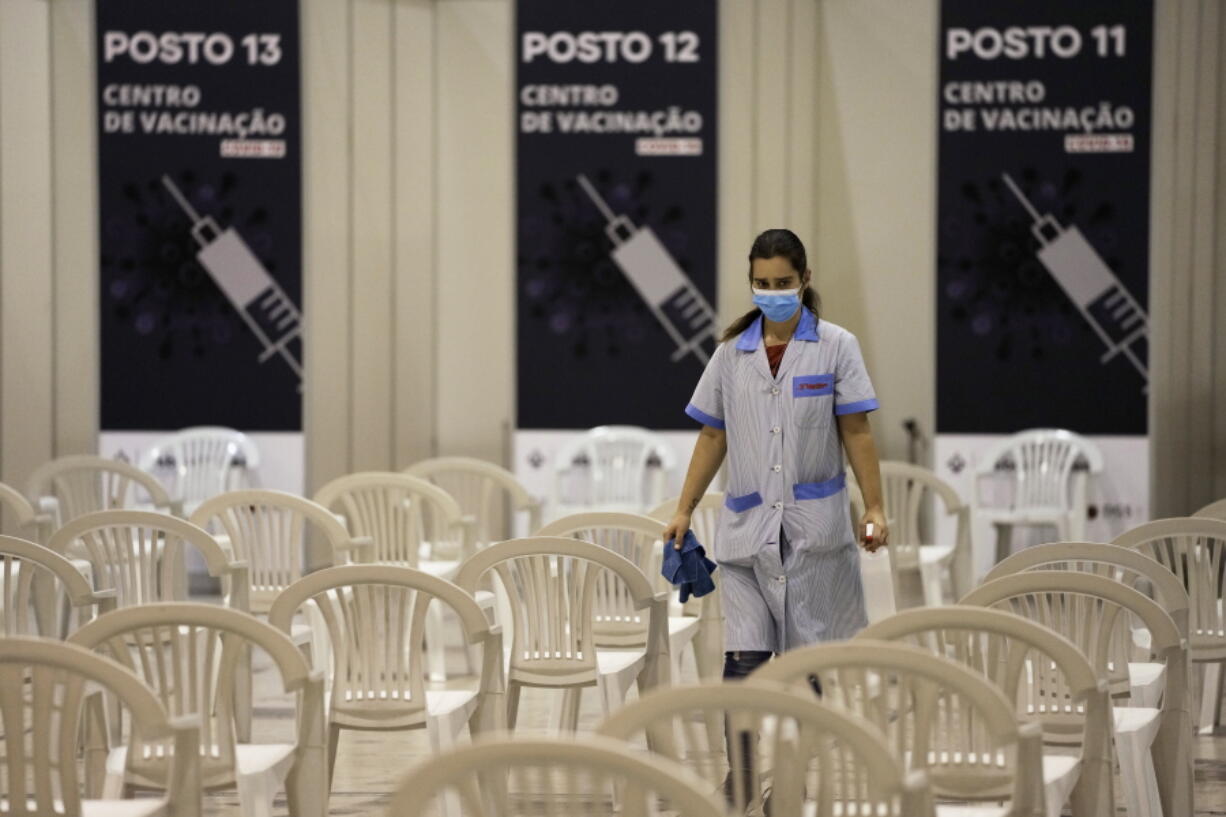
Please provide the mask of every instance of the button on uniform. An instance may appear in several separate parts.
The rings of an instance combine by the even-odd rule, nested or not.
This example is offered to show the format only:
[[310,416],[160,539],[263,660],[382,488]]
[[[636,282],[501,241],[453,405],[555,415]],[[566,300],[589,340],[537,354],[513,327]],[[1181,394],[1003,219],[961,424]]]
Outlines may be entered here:
[[780,433],[781,429],[779,426],[776,426],[771,429],[771,433],[776,434]]
[[777,510],[781,510],[783,507],[783,503],[781,502],[778,502],[774,503],[773,508]]
[[773,395],[779,395],[781,390],[777,387],[773,387],[771,391],[772,396]]
[[774,465],[772,470],[775,472],[780,472],[781,470],[781,465],[779,464],[775,464],[777,465]]

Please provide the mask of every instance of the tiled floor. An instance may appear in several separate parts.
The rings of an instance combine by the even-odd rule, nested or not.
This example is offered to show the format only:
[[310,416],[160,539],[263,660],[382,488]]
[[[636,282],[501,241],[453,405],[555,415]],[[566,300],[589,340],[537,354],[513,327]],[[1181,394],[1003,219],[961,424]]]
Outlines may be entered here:
[[[404,771],[431,753],[425,731],[395,733],[353,732],[342,733],[331,800],[331,814],[340,817],[363,815],[381,816],[389,794]],[[1196,740],[1196,815],[1226,815],[1226,731],[1226,727],[1213,737],[1201,737]],[[255,740],[284,740],[292,734],[291,713],[287,705],[276,693],[276,675],[266,662],[257,662]],[[543,690],[525,690],[520,712],[520,729],[545,733],[548,727],[552,692]],[[205,814],[211,817],[239,817],[241,813],[234,792],[209,793]],[[584,695],[580,729],[590,728],[601,716],[594,691]],[[463,657],[457,650],[448,660],[449,667],[459,673],[463,667]],[[282,796],[273,812],[278,817],[288,813]],[[685,675],[692,679],[693,666],[687,666]],[[1121,805],[1118,814],[1126,814]]]

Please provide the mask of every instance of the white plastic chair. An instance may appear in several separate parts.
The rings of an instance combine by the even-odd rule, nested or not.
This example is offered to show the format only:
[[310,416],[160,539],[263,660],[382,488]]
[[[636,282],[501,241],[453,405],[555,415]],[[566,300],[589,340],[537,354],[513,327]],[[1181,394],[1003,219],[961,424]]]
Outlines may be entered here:
[[[1187,700],[1187,647],[1171,617],[1155,601],[1115,580],[1092,574],[1063,570],[1059,571],[1029,571],[999,578],[980,586],[963,599],[963,604],[994,607],[1021,614],[1068,637],[1088,657],[1101,679],[1109,684],[1115,666],[1126,666],[1132,651],[1131,625],[1134,621],[1150,631],[1150,650],[1155,659],[1165,664],[1166,682],[1161,709],[1139,706],[1115,707],[1112,711],[1116,752],[1123,772],[1121,779],[1129,812],[1132,816],[1191,813],[1191,791],[1179,792],[1160,785],[1153,751],[1164,725],[1174,724],[1177,729],[1191,729]],[[1164,745],[1179,739],[1176,731]]]
[[[1089,478],[1101,475],[1104,466],[1101,451],[1089,440],[1070,431],[1058,429],[1033,429],[1015,434],[1000,442],[983,457],[976,469],[974,511],[976,517],[992,524],[998,532],[994,562],[1002,561],[1011,551],[1013,529],[1019,527],[1055,527],[1058,541],[1085,541]],[[1002,507],[986,507],[981,503],[980,494],[983,479],[999,475],[1005,467],[1011,467],[1009,503]]]
[[[543,500],[530,494],[511,472],[490,462],[468,457],[438,457],[420,461],[405,469],[404,473],[429,481],[456,500],[466,520],[472,520],[473,550],[479,549],[497,541],[516,537],[516,519],[523,514],[527,533],[535,532],[542,523]],[[478,603],[499,622],[509,617],[509,599],[496,598],[492,588],[484,588],[476,594]],[[471,655],[469,661],[470,668],[477,664]]]
[[[1172,619],[1183,641],[1188,642],[1190,615],[1189,597],[1180,579],[1158,562],[1138,551],[1116,545],[1088,543],[1055,543],[1029,547],[998,564],[985,578],[985,582],[1024,571],[1061,569],[1093,573],[1136,589],[1157,601]],[[1165,663],[1150,660],[1148,628],[1132,632],[1136,648],[1127,665],[1111,664],[1109,682],[1113,694],[1127,696],[1133,704],[1150,708],[1159,708],[1166,682]],[[1191,731],[1185,729],[1187,712],[1166,711],[1152,752],[1160,790],[1171,791],[1192,786],[1194,757]],[[1135,803],[1129,808],[1133,814],[1141,809],[1136,788],[1125,784],[1125,794]]]
[[14,528],[20,532],[30,534],[24,537],[45,545],[55,525],[54,514],[37,511],[31,502],[17,489],[0,482],[0,510],[9,516]]
[[[46,547],[16,537],[0,536],[0,627],[6,637],[29,635],[58,639],[65,637],[71,629],[114,607],[114,590],[94,590],[83,574],[68,560]],[[62,608],[53,603],[59,597],[67,602]]]
[[[654,585],[657,591],[672,596],[673,589],[662,577],[662,525],[653,518],[636,514],[612,512],[588,512],[573,514],[545,525],[534,535],[568,537],[605,547],[633,562]],[[616,576],[607,573],[596,584],[594,639],[597,648],[644,647],[647,641],[648,620],[637,612],[633,598]],[[682,616],[679,603],[668,619],[669,651],[672,658],[672,677],[680,678],[682,652],[693,643],[702,623],[698,617]]]
[[[712,680],[721,677],[723,662],[723,613],[718,570],[715,576],[715,590],[703,597],[689,599],[683,607],[683,614],[699,617],[699,630],[692,641],[699,680]],[[703,544],[709,558],[715,559],[719,546],[719,516],[724,503],[724,493],[707,492],[700,500],[691,515],[691,528],[699,542]],[[648,515],[665,525],[671,522],[679,502],[678,496],[659,504]]]
[[148,509],[161,510],[176,516],[182,516],[182,501],[171,497],[160,483],[149,474],[126,462],[91,456],[68,456],[49,461],[35,470],[27,482],[27,495],[38,511],[52,515],[56,527],[89,513],[114,509]]
[[490,739],[441,754],[412,769],[400,782],[385,813],[389,817],[424,817],[436,814],[438,801],[446,796],[460,797],[464,817],[523,817],[546,814],[573,817],[594,817],[611,813],[615,790],[621,796],[621,813],[630,817],[657,817],[662,800],[670,813],[686,817],[727,817],[721,803],[714,799],[690,771],[667,758],[649,757],[617,740],[596,737],[568,740],[531,740],[509,738]]
[[[985,577],[984,582],[1023,571],[1064,569],[1097,574],[1125,584],[1155,599],[1172,618],[1182,638],[1187,639],[1190,615],[1188,594],[1178,578],[1155,560],[1130,548],[1094,543],[1052,543],[1029,547],[1011,556],[994,567]],[[1113,694],[1126,694],[1133,702],[1143,706],[1158,707],[1165,684],[1164,664],[1149,661],[1147,630],[1141,629],[1134,634],[1138,654],[1124,666],[1112,666],[1110,682]]]
[[845,709],[874,724],[909,771],[924,772],[932,785],[934,797],[959,803],[953,807],[937,805],[937,815],[1027,817],[1042,813],[1042,729],[1034,723],[1018,723],[1013,705],[988,679],[961,664],[912,645],[858,638],[854,641],[813,645],[787,652],[753,672],[752,679],[782,683],[810,693],[811,678],[820,681],[822,703]]
[[[71,642],[104,654],[138,675],[169,711],[199,716],[201,727],[201,777],[204,790],[236,787],[244,817],[270,817],[276,792],[284,786],[290,814],[306,817],[326,817],[328,810],[327,769],[324,746],[323,677],[311,672],[305,657],[283,633],[245,613],[213,605],[181,602],[145,605],[117,610],[88,623],[69,638]],[[295,737],[291,743],[257,744],[236,742],[235,699],[244,677],[241,664],[254,646],[269,655],[281,676],[283,693],[296,697]],[[128,731],[126,745],[113,748],[106,758],[107,791],[115,792],[131,788],[164,789],[169,782],[164,753],[139,728]]]
[[1226,521],[1226,499],[1220,499],[1201,508],[1191,515],[1194,517],[1208,518]]
[[[199,721],[190,716],[169,717],[161,701],[130,671],[77,645],[25,637],[0,639],[0,732],[8,736],[0,767],[7,788],[0,800],[4,814],[16,817],[198,817],[202,814]],[[114,697],[128,714],[134,727],[149,743],[165,749],[161,762],[167,786],[166,795],[157,799],[121,800],[112,792],[103,794],[102,767],[108,750],[106,729],[97,692],[101,690]],[[84,787],[78,775],[82,731],[85,735],[84,758]],[[32,740],[13,739],[28,732]]]
[[[355,565],[323,569],[295,582],[278,596],[270,614],[270,624],[288,634],[295,614],[308,602],[317,606],[331,644],[328,762],[330,782],[341,729],[386,731],[426,728],[433,751],[438,752],[456,745],[466,725],[472,735],[503,729],[505,713],[502,640],[500,628],[491,625],[473,598],[452,583],[410,568],[377,565]],[[445,604],[461,619],[468,641],[482,649],[481,677],[475,689],[425,690],[421,642],[427,607],[432,604]]]
[[935,608],[914,608],[867,626],[855,638],[908,642],[965,665],[990,681],[1015,703],[1018,721],[1040,726],[1045,746],[1042,762],[1044,814],[1058,815],[1068,800],[1074,814],[1090,817],[1114,817],[1110,739],[1111,705],[1106,681],[1100,679],[1086,657],[1072,642],[1046,627],[1007,611],[954,605]]
[[215,538],[230,556],[247,563],[250,582],[250,612],[266,616],[278,594],[308,573],[306,537],[312,532],[320,533],[327,552],[327,562],[332,566],[368,560],[373,543],[369,537],[351,537],[343,524],[324,507],[312,501],[286,492],[270,490],[230,491],[207,500],[196,509],[189,521],[207,530],[217,531]]
[[184,503],[185,512],[189,514],[204,500],[223,492],[257,487],[260,456],[258,448],[248,436],[232,428],[216,426],[196,426],[182,429],[161,439],[141,454],[139,468],[155,475],[166,485],[169,492]]
[[[970,510],[953,488],[928,469],[904,462],[884,461],[880,463],[884,508],[889,528],[889,559],[893,574],[896,599],[905,597],[903,573],[915,575],[920,579],[925,605],[936,606],[944,603],[942,579],[948,572],[955,599],[970,589],[972,570],[970,544]],[[939,498],[945,514],[956,519],[956,531],[953,542],[932,543],[925,533],[922,518],[924,506],[929,497]],[[855,520],[861,517],[864,509],[864,501],[858,485],[849,474],[848,485]]]
[[404,473],[424,479],[441,488],[457,501],[463,514],[475,519],[474,543],[478,549],[494,542],[513,538],[514,533],[511,521],[515,513],[526,513],[527,530],[536,531],[542,523],[542,499],[532,496],[510,471],[487,461],[466,457],[438,457],[420,461],[405,469]]
[[641,427],[611,425],[595,427],[562,447],[554,459],[555,490],[550,515],[555,518],[582,511],[616,511],[642,514],[662,500],[667,476],[677,465],[670,446],[657,435]]
[[222,581],[226,605],[245,611],[249,609],[249,583],[247,563],[231,558],[207,531],[185,520],[151,511],[105,510],[78,517],[56,530],[48,545],[51,550],[66,557],[88,561],[96,589],[114,589],[117,608],[186,598],[186,552],[189,548],[202,557],[209,575]]
[[[668,596],[658,592],[633,562],[604,547],[564,537],[531,537],[494,544],[471,556],[461,567],[454,583],[471,594],[491,570],[497,575],[512,602],[512,637],[509,649],[507,679],[507,725],[514,729],[522,686],[568,689],[596,686],[601,694],[601,703],[605,714],[620,708],[631,685],[637,683],[641,694],[669,681]],[[648,610],[646,645],[641,649],[603,650],[595,645],[595,603],[599,584],[608,581],[608,573],[623,582],[634,612]],[[563,724],[573,732],[577,727],[580,701],[577,695],[569,697]]]
[[1198,714],[1197,724],[1201,731],[1211,731],[1221,718],[1221,670],[1226,658],[1226,593],[1222,585],[1222,576],[1226,566],[1226,522],[1204,517],[1184,517],[1158,520],[1134,528],[1115,538],[1114,544],[1136,550],[1158,562],[1176,575],[1188,592],[1190,604],[1190,619],[1186,630],[1191,660],[1197,666],[1193,686],[1193,704]]
[[[728,788],[728,814],[742,814],[760,802],[763,777],[771,777],[770,810],[776,816],[832,817],[836,815],[871,815],[878,817],[924,817],[934,814],[929,780],[923,772],[907,773],[885,738],[869,722],[816,699],[810,690],[802,694],[781,684],[751,679],[732,684],[719,683],[676,687],[658,691],[615,712],[597,727],[597,734],[625,741],[645,741],[653,751],[652,761],[674,761],[695,770],[709,788]],[[711,747],[702,723],[712,716],[743,738]]]
[[[191,515],[191,522],[216,533],[215,538],[231,558],[245,562],[248,568],[250,612],[266,617],[277,595],[307,573],[307,536],[312,533],[320,534],[330,565],[346,564],[350,561],[368,561],[373,544],[368,538],[351,538],[342,523],[325,508],[309,500],[286,492],[269,490],[229,491],[204,501]],[[309,644],[313,665],[321,670],[329,666],[329,639],[323,634],[324,626],[314,605],[306,605],[305,620],[292,626],[291,639],[299,645]]]
[[[422,478],[396,472],[360,472],[335,479],[317,490],[315,501],[340,517],[350,533],[373,540],[372,562],[410,567],[449,580],[453,579],[462,560],[475,551],[476,519],[463,514],[459,505],[446,491]],[[429,610],[426,628],[430,681],[446,681],[442,607],[434,606]],[[492,606],[493,594],[485,594],[487,605]]]
[[[245,612],[249,611],[250,579],[246,562],[232,559],[207,531],[183,519],[150,511],[109,510],[83,515],[57,529],[47,546],[64,557],[80,559],[87,563],[91,583],[96,589],[114,591],[114,608],[125,608],[161,602],[187,600],[187,562],[193,555],[203,562],[208,575],[220,581],[225,605]],[[237,705],[240,739],[249,738],[251,726],[251,686],[249,681],[241,689]],[[249,680],[251,670],[249,661],[244,666]]]

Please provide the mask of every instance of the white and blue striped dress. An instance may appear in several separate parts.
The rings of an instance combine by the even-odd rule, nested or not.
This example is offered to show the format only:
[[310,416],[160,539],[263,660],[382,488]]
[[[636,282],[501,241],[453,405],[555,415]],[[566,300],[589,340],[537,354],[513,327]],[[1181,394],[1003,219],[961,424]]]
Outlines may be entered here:
[[844,457],[835,416],[875,410],[879,406],[855,336],[843,328],[816,318],[806,307],[775,375],[770,372],[759,319],[734,340],[720,345],[704,371],[686,411],[693,419],[727,433],[727,492],[713,557],[719,564],[725,623],[725,651],[780,651],[820,641],[848,638],[867,623],[859,567],[859,555],[851,524],[844,472]]

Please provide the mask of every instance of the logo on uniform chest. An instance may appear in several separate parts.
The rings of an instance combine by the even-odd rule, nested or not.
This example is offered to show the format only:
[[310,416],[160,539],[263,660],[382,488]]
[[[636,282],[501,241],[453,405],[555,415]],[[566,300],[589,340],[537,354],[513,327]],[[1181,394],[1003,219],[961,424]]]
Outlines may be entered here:
[[818,374],[816,375],[800,375],[792,377],[793,391],[793,397],[813,397],[833,394],[833,374]]

